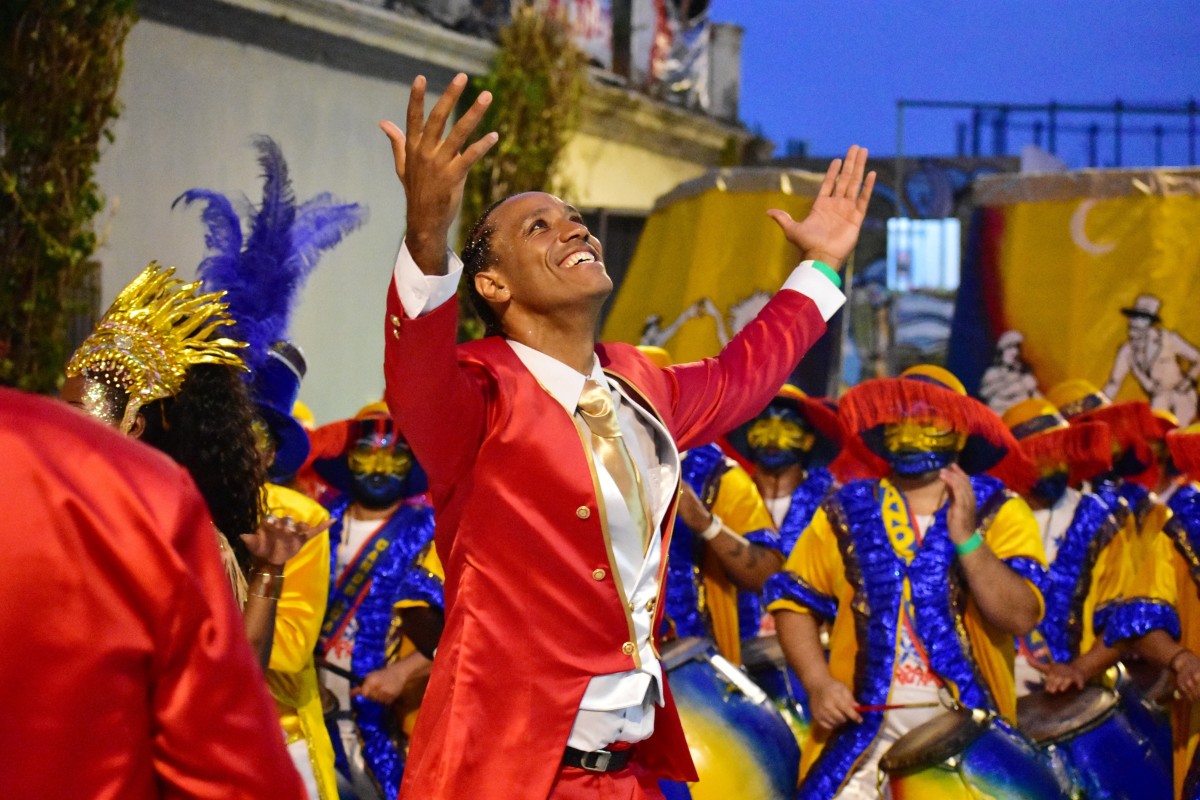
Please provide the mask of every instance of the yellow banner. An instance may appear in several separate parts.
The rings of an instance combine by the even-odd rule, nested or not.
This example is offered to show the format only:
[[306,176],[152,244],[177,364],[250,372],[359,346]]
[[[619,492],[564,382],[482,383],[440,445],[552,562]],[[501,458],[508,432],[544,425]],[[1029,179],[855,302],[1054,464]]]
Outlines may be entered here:
[[997,335],[1008,329],[1023,334],[1022,351],[1043,391],[1066,378],[1086,378],[1117,399],[1149,399],[1155,407],[1173,411],[1184,422],[1196,416],[1196,378],[1200,371],[1200,320],[1195,300],[1200,294],[1200,197],[1196,194],[1134,194],[1112,197],[1076,197],[1015,203],[1005,206],[993,279],[1001,301]]
[[768,301],[799,261],[799,255],[765,211],[779,207],[798,219],[808,212],[821,180],[818,174],[772,170],[723,170],[687,184],[661,200],[649,218],[602,334],[605,340],[655,345],[666,348],[677,363],[715,355]]

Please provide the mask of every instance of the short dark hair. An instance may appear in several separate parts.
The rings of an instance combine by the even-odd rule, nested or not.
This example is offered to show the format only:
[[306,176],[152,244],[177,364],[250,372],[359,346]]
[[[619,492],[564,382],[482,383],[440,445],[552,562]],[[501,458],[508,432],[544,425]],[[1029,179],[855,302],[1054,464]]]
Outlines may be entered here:
[[490,217],[493,211],[508,198],[505,198],[494,202],[486,209],[472,228],[461,254],[468,294],[473,307],[485,326],[486,335],[498,335],[502,334],[499,318],[484,297],[480,295],[475,285],[475,276],[494,265],[494,258],[490,248],[490,241],[495,229],[490,225]]

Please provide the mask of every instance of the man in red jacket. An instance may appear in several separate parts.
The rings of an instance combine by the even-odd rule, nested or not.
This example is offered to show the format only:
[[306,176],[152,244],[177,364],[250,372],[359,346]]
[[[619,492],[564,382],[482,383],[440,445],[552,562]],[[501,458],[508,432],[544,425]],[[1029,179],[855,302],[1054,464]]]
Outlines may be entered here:
[[181,798],[301,800],[306,793],[285,748],[276,711],[248,643],[221,558],[210,514],[187,472],[162,453],[96,423],[64,403],[0,388],[0,615],[0,638],[7,646],[0,664],[0,752],[10,756],[0,774],[0,798]]
[[[661,370],[630,345],[597,345],[595,338],[602,304],[612,290],[599,243],[584,226],[579,212],[556,197],[537,192],[516,195],[494,206],[474,228],[461,261],[447,249],[447,234],[458,214],[467,171],[498,140],[494,133],[466,145],[492,97],[483,92],[443,138],[446,122],[467,81],[459,74],[424,119],[424,78],[414,81],[407,114],[407,135],[392,123],[383,123],[408,200],[406,235],[388,292],[385,365],[387,403],[429,475],[437,517],[436,544],[446,571],[446,621],[400,794],[404,798],[657,798],[657,778],[697,779],[651,634],[661,619],[660,593],[679,483],[679,451],[705,444],[754,415],[769,401],[844,301],[835,270],[855,245],[875,178],[864,174],[866,152],[856,147],[832,164],[810,215],[798,223],[779,210],[770,213],[805,259],[761,313],[715,358]],[[457,305],[452,299],[462,269],[491,336],[456,346]]]

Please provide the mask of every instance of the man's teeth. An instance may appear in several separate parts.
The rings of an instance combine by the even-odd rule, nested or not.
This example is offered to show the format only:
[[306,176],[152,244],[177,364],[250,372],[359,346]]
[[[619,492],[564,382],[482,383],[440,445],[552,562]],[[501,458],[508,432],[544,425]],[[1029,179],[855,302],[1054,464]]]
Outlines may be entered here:
[[568,257],[563,263],[563,267],[569,268],[585,262],[589,263],[596,261],[595,256],[588,252],[578,252]]

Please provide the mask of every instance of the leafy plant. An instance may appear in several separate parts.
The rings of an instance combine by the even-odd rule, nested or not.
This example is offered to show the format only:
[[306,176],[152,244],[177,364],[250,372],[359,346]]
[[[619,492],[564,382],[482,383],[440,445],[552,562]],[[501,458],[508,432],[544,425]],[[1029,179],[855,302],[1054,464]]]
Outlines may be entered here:
[[[556,170],[559,158],[579,124],[580,104],[585,84],[587,57],[571,40],[568,28],[558,17],[521,5],[515,11],[512,21],[499,32],[499,49],[490,72],[474,79],[468,101],[486,89],[495,97],[479,127],[479,132],[498,131],[500,140],[471,171],[464,192],[461,235],[464,239],[477,219],[496,201],[513,194],[533,190],[562,193],[570,189],[566,181]],[[483,328],[460,289],[460,338],[481,337]]]
[[99,264],[92,258],[98,242],[93,220],[105,203],[93,176],[102,136],[111,142],[111,124],[118,114],[117,89],[123,63],[123,43],[135,20],[135,0],[6,0],[0,9],[0,221],[0,382],[40,392],[54,392],[71,345],[67,324],[77,315],[95,313],[94,284]]

